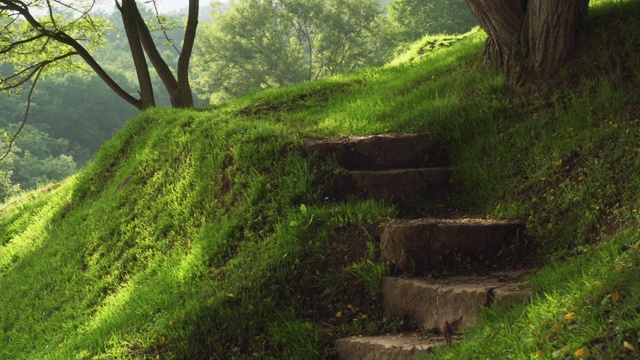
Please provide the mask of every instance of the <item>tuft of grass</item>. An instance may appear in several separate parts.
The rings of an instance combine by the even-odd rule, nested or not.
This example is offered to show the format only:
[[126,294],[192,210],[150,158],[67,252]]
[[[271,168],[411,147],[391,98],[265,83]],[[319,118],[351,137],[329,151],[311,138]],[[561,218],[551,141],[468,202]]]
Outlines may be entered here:
[[636,229],[622,232],[614,239],[581,249],[582,255],[565,263],[554,263],[529,280],[531,286],[538,294],[528,304],[497,308],[487,312],[476,328],[466,334],[466,341],[450,349],[438,349],[435,359],[482,358],[550,358],[559,359],[582,358],[636,359],[640,339],[640,322],[638,318],[638,266],[640,260],[638,248],[638,233]]

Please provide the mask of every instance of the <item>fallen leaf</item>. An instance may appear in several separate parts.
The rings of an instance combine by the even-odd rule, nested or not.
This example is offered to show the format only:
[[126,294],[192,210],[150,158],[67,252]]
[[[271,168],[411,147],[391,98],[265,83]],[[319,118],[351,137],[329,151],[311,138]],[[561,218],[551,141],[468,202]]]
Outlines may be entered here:
[[553,352],[552,354],[552,358],[554,359],[561,358],[565,358],[565,355],[563,355],[569,351],[569,349],[567,345],[566,345],[564,346],[558,350]]
[[581,359],[588,359],[590,356],[590,352],[589,348],[585,346],[575,351],[574,354],[575,357]]
[[611,294],[611,300],[612,304],[615,304],[618,300],[620,295],[619,292],[615,292]]
[[633,345],[626,341],[624,341],[623,346],[626,349],[632,352],[635,352],[636,349],[635,348]]
[[571,312],[566,314],[565,313],[564,317],[566,320],[570,320],[575,316],[575,312]]

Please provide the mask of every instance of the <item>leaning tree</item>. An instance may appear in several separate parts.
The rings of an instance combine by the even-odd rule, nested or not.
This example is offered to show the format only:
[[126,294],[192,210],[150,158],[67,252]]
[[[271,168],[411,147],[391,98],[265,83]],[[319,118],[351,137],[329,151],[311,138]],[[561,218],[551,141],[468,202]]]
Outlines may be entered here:
[[546,81],[558,72],[575,49],[579,26],[586,18],[589,0],[467,0],[470,10],[488,36],[485,51],[485,60],[500,67],[504,72],[510,86],[518,86],[525,83]]
[[[192,93],[189,83],[188,70],[198,22],[199,0],[188,0],[189,8],[188,16],[182,48],[175,73],[171,69],[161,55],[153,40],[151,32],[141,15],[135,0],[114,0],[121,15],[138,81],[138,94],[132,95],[113,79],[91,54],[91,50],[100,45],[102,38],[103,24],[100,20],[90,15],[97,2],[96,0],[0,0],[0,66],[4,63],[11,65],[14,71],[5,76],[0,75],[0,90],[7,90],[19,88],[30,82],[34,84],[44,71],[68,71],[78,67],[73,59],[79,58],[108,85],[110,89],[127,102],[140,110],[156,105],[147,60],[153,65],[169,96],[172,107],[193,107]],[[161,29],[163,25],[158,16]],[[155,0],[149,1],[155,5]]]
[[[103,43],[104,20],[91,16],[97,0],[0,0],[0,71],[0,91],[18,90],[30,82],[30,90],[27,97],[27,104],[22,123],[18,130],[9,140],[4,154],[0,155],[0,162],[9,155],[13,144],[26,122],[29,112],[33,90],[41,75],[47,72],[73,71],[78,68],[77,58],[81,59],[112,91],[128,103],[141,110],[155,106],[154,93],[147,60],[151,63],[166,89],[172,107],[186,108],[194,105],[189,79],[189,65],[197,30],[199,7],[199,0],[188,0],[189,7],[185,34],[175,74],[160,53],[154,41],[150,30],[141,15],[135,0],[115,0],[115,4],[121,15],[138,82],[138,94],[133,95],[126,91],[91,55],[91,51]],[[161,31],[166,30],[159,14],[157,18]],[[149,0],[151,4],[156,5],[155,0]]]

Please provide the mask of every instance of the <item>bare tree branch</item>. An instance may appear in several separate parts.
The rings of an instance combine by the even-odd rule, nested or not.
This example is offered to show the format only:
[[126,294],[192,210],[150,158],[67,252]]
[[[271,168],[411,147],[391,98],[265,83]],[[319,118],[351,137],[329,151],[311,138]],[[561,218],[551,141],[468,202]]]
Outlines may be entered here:
[[55,19],[53,13],[53,8],[51,5],[50,0],[46,0],[48,7],[49,17],[54,27],[56,28],[58,27]]
[[0,158],[0,162],[4,160],[10,153],[15,142],[15,141],[25,125],[27,120],[31,105],[33,92],[42,72],[47,64],[44,64],[39,67],[36,74],[33,82],[30,88],[27,99],[27,104],[23,118],[20,126],[16,132],[12,137],[9,142],[8,147],[6,151]]
[[[91,1],[87,7],[73,5],[60,0],[45,0],[40,4],[47,7],[48,13],[43,23],[29,11],[37,5],[33,0],[0,0],[0,10],[6,15],[5,11],[10,13],[6,23],[2,24],[3,33],[9,34],[2,41],[8,43],[0,50],[0,54],[33,55],[39,50],[43,53],[53,47],[57,52],[68,51],[59,59],[73,55],[78,55],[114,93],[138,109],[144,109],[154,105],[152,84],[147,75],[149,71],[146,61],[148,57],[162,81],[170,97],[172,107],[193,107],[193,98],[188,77],[188,69],[198,22],[199,0],[189,0],[189,15],[186,28],[183,51],[180,51],[167,34],[167,26],[159,14],[155,0],[151,0],[156,12],[156,18],[165,37],[179,54],[177,74],[173,73],[158,50],[149,28],[144,22],[137,7],[136,0],[115,0],[116,6],[121,12],[133,58],[136,65],[136,72],[139,77],[140,98],[136,98],[121,87],[93,57],[82,43],[85,39],[90,42],[94,39],[85,35],[88,31],[91,35],[91,30],[87,30],[86,24],[94,30],[98,30],[96,23],[89,13],[95,6],[96,0]],[[30,79],[40,73],[40,67],[51,64],[50,59],[28,67],[6,79],[0,79],[0,85],[5,84],[5,90],[24,85]],[[20,34],[31,38],[11,42],[12,27],[16,22],[23,23],[29,24],[32,30]],[[79,17],[63,21],[56,14],[56,8],[60,7],[79,13]],[[68,46],[73,50],[59,49],[53,42]],[[21,45],[37,42],[22,52]],[[80,35],[71,36],[77,29]],[[44,39],[41,44],[38,39]]]
[[156,17],[156,19],[165,38],[168,42],[174,49],[177,53],[180,56],[181,52],[176,46],[172,39],[168,36],[167,31],[161,19],[157,6],[156,0],[152,0],[152,2],[154,9]]
[[37,35],[23,40],[16,41],[11,43],[6,47],[2,49],[0,49],[0,54],[4,54],[9,52],[18,46],[26,44],[44,37],[46,37],[46,35],[41,33]]
[[129,103],[139,109],[145,108],[141,101],[132,96],[113,80],[110,76],[80,43],[63,31],[51,31],[41,24],[30,12],[27,4],[19,0],[2,0],[0,3],[5,4],[5,7],[16,12],[27,21],[32,28],[45,36],[72,47],[77,53],[92,69],[116,94]]
[[124,0],[119,8],[127,37],[138,80],[139,89],[142,105],[145,108],[155,106],[155,102],[152,82],[146,60],[145,53],[145,49],[143,49],[144,39],[144,34],[140,33],[141,24],[138,9],[135,0]]
[[[69,52],[69,53],[62,55],[56,57],[52,59],[43,61],[36,64],[28,67],[4,79],[0,79],[0,84],[8,82],[15,78],[21,77],[18,81],[2,87],[0,87],[0,91],[4,91],[17,88],[25,84],[29,80],[37,73],[40,73],[43,68],[48,65],[68,57],[77,55],[77,52]],[[29,72],[29,73],[23,77],[19,76],[23,74]]]
[[92,1],[90,6],[87,9],[83,10],[79,9],[70,5],[66,3],[64,3],[58,0],[54,0],[54,2],[62,6],[79,13],[85,15],[83,14],[87,14],[95,7],[96,1],[94,0]]

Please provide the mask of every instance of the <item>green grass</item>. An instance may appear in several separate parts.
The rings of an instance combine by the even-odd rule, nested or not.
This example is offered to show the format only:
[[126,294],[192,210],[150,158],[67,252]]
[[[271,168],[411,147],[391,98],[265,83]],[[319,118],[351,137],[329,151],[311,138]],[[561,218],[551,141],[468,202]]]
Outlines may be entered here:
[[506,90],[502,76],[481,63],[484,35],[475,31],[458,39],[426,38],[394,65],[264,93],[207,109],[187,110],[153,109],[135,118],[100,151],[94,162],[75,177],[0,205],[0,359],[222,359],[237,358],[312,359],[332,357],[332,340],[349,334],[376,334],[406,329],[403,323],[384,314],[378,293],[379,279],[390,270],[375,261],[380,224],[400,211],[392,206],[354,198],[338,203],[326,201],[331,164],[303,156],[302,137],[440,130],[455,167],[453,178],[457,191],[452,205],[468,213],[525,219],[537,253],[526,261],[545,267],[530,282],[538,295],[528,304],[488,312],[466,343],[437,351],[436,358],[575,358],[575,351],[587,348],[593,358],[635,358],[640,348],[638,294],[640,179],[640,8],[634,1],[602,1],[595,4],[576,59],[552,89]]

